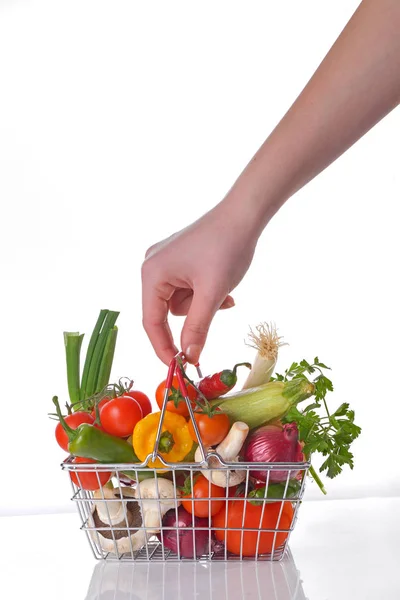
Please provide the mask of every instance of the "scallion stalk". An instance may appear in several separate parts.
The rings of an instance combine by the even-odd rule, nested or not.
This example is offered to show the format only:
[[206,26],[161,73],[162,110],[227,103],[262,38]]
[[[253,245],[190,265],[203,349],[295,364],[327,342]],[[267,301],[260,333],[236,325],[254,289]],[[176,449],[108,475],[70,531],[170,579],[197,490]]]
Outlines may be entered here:
[[115,325],[109,332],[107,338],[100,366],[99,372],[95,389],[95,393],[99,392],[104,389],[104,387],[108,385],[113,361],[117,338],[118,329]]
[[102,309],[100,313],[91,336],[86,354],[82,377],[80,392],[80,399],[81,401],[85,400],[87,396],[86,391],[87,381],[91,363],[93,356],[94,351],[98,338],[100,331],[106,317],[109,312],[109,309]]
[[100,332],[98,335],[91,360],[86,384],[85,397],[83,400],[91,396],[95,393],[101,364],[108,336],[110,331],[114,326],[120,312],[110,311],[107,314]]
[[79,334],[79,332],[64,332],[64,340],[66,355],[68,389],[71,403],[74,407],[79,401],[80,397],[80,351],[84,334]]

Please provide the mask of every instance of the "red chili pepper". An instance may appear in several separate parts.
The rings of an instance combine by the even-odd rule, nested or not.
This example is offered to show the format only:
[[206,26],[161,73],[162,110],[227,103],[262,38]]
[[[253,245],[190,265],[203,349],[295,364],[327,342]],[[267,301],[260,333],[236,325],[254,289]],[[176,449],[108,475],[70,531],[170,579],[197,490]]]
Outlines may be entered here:
[[207,400],[212,400],[225,394],[235,386],[237,382],[237,368],[240,366],[245,366],[251,369],[251,363],[239,363],[234,366],[233,370],[224,370],[216,374],[205,377],[199,382],[198,387],[201,393],[205,396]]

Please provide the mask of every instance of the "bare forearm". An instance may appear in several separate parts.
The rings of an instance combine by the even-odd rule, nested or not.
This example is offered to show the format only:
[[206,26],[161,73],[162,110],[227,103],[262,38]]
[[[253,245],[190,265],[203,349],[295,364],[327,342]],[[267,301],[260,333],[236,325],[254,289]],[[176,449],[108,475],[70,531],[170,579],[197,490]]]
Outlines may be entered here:
[[361,137],[400,102],[400,0],[364,0],[304,90],[243,172],[224,201],[243,210],[243,202],[246,202],[246,213],[251,213],[260,232],[272,216],[286,200],[336,159]]
[[190,362],[197,363],[212,319],[218,308],[232,306],[233,301],[229,294],[239,283],[250,265],[259,235],[272,216],[287,199],[325,168],[400,102],[400,0],[364,0],[311,80],[288,112],[257,153],[222,202],[193,224],[150,249],[143,267],[143,323],[159,357],[167,364],[176,352],[167,318],[169,310],[177,315],[187,315],[181,336],[181,346]]

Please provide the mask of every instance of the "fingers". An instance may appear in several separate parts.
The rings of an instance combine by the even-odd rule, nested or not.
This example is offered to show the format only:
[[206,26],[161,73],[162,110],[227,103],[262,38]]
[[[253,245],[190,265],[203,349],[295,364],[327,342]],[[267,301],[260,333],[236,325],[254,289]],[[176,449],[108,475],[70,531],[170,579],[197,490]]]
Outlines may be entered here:
[[172,314],[176,316],[183,316],[187,315],[192,301],[193,295],[193,291],[190,289],[177,289],[174,293],[169,302],[169,309]]
[[173,294],[167,290],[160,291],[143,277],[142,295],[143,326],[158,357],[167,365],[178,351],[174,343],[171,331],[168,322],[168,295]]
[[[171,313],[175,316],[184,316],[188,314],[192,302],[193,296],[193,291],[190,289],[177,289],[173,294],[169,302],[169,309]],[[235,302],[232,296],[228,295],[222,303],[219,309],[222,310],[226,309],[231,308],[235,306]]]
[[200,355],[205,343],[211,322],[217,310],[223,303],[222,299],[226,297],[224,293],[221,297],[202,292],[201,290],[195,290],[188,314],[183,327],[181,337],[181,347],[188,361],[194,364],[198,362]]
[[155,298],[144,304],[143,311],[143,326],[157,355],[165,364],[169,364],[172,358],[177,354],[178,350],[174,343],[171,331],[167,320],[168,308],[168,302],[159,298]]
[[228,295],[223,302],[220,307],[220,310],[228,309],[233,307],[235,306],[235,302],[233,297],[229,295]]

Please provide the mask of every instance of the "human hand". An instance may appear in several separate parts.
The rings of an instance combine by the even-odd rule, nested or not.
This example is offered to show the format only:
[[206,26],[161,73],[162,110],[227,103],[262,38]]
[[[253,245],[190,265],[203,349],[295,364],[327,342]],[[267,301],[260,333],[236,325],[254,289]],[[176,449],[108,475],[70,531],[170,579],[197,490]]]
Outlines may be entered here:
[[400,37],[398,33],[400,21],[400,3],[396,0],[364,0],[304,90],[252,159],[224,200],[211,211],[190,226],[149,249],[142,269],[143,289],[143,324],[158,356],[167,364],[177,351],[168,324],[168,312],[177,315],[187,315],[181,335],[181,347],[190,362],[196,363],[204,345],[212,318],[218,309],[232,307],[233,301],[229,294],[242,279],[251,262],[259,235],[281,205],[345,151],[400,102]]
[[239,283],[250,266],[258,237],[254,227],[227,203],[223,202],[193,224],[148,249],[142,269],[143,324],[157,355],[163,362],[168,363],[177,352],[168,322],[168,313],[186,317],[181,335],[181,347],[189,362],[197,363],[204,345],[211,322],[217,310],[234,306],[234,300],[229,294]]

